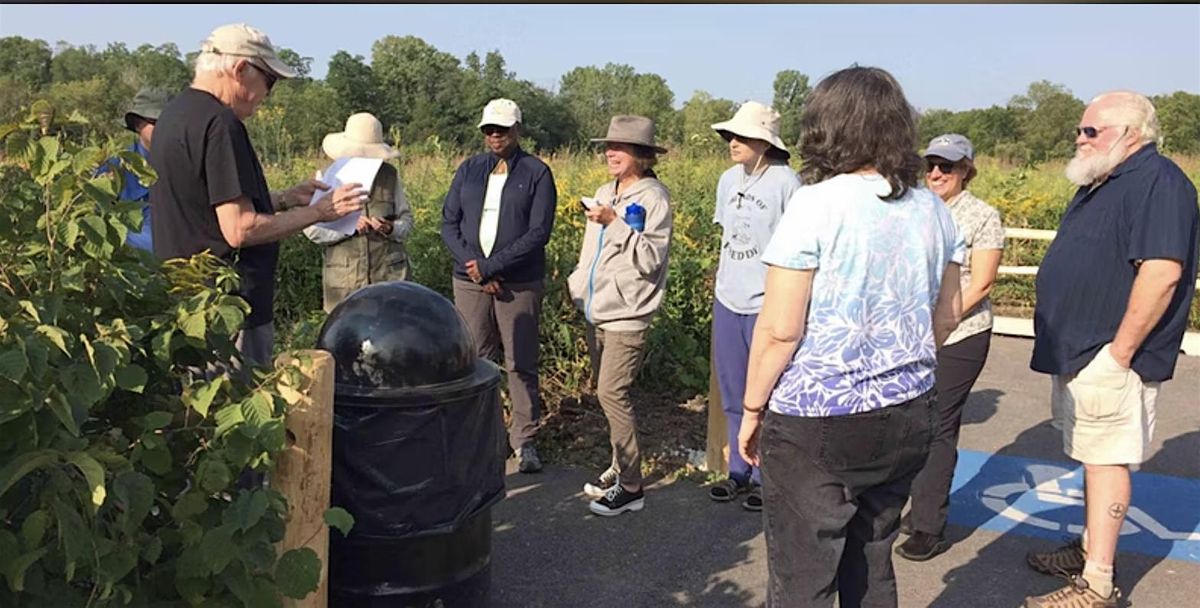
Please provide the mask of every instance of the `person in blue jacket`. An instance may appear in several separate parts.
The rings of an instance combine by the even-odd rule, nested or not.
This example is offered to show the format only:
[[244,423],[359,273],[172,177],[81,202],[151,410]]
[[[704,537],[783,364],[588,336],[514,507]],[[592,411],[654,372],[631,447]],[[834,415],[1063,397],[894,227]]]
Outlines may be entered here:
[[512,407],[509,445],[519,459],[519,470],[525,474],[540,471],[542,466],[534,445],[541,407],[538,376],[539,322],[546,270],[545,251],[553,226],[558,193],[548,165],[520,149],[522,112],[514,101],[500,98],[488,102],[479,125],[487,151],[464,160],[457,169],[444,203],[441,236],[455,261],[453,280],[454,303],[472,332],[480,357],[493,358],[502,349]]
[[[126,128],[136,134],[136,139],[124,150],[134,152],[147,159],[156,122],[171,96],[164,90],[154,88],[142,87],[134,97],[131,108],[124,116],[124,124]],[[119,169],[122,175],[122,188],[118,196],[121,201],[141,202],[143,220],[140,231],[129,233],[126,240],[128,245],[153,253],[151,227],[151,209],[149,201],[149,188],[140,182],[134,174],[123,169]],[[116,158],[107,160],[100,170],[101,174],[120,165]]]

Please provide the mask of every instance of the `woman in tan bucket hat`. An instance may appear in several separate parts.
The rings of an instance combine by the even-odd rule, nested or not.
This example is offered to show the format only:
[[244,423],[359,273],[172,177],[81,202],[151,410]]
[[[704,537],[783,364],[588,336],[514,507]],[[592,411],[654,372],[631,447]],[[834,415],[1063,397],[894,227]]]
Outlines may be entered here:
[[608,171],[614,179],[598,188],[593,201],[583,201],[587,220],[578,265],[568,279],[570,297],[587,318],[587,339],[597,397],[609,423],[613,457],[611,466],[595,480],[585,485],[585,493],[596,499],[588,505],[592,512],[605,517],[642,509],[644,503],[635,417],[629,391],[640,367],[650,323],[663,298],[667,278],[668,254],[672,233],[671,195],[652,170],[658,154],[667,151],[655,143],[655,124],[650,118],[623,115],[612,118],[606,137],[591,140],[604,144]]
[[357,289],[372,283],[408,279],[409,265],[405,242],[413,224],[413,215],[406,199],[397,169],[387,161],[398,157],[400,153],[383,141],[382,123],[370,113],[358,113],[350,116],[343,131],[329,134],[323,140],[322,149],[330,159],[359,158],[380,159],[384,160],[375,176],[354,233],[349,235],[317,225],[306,228],[303,233],[315,243],[324,246],[323,284],[323,309],[328,312]]
[[711,125],[729,144],[730,158],[736,163],[719,177],[713,222],[722,225],[721,248],[716,278],[712,330],[714,366],[727,423],[729,443],[728,478],[709,487],[710,499],[720,502],[733,501],[740,493],[748,493],[741,506],[750,511],[762,511],[761,475],[758,469],[745,461],[735,448],[742,418],[742,399],[753,329],[762,305],[766,269],[760,258],[792,195],[802,184],[788,164],[789,153],[780,137],[780,114],[770,107],[755,101],[748,101],[739,107],[732,119]]

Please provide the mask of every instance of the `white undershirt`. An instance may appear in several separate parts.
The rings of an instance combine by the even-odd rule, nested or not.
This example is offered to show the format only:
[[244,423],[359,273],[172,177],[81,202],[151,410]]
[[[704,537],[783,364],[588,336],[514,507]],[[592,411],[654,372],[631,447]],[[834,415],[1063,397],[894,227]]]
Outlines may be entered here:
[[507,173],[490,175],[485,195],[480,224],[479,235],[480,244],[485,256],[489,257],[495,242],[498,225],[502,191],[507,178]]

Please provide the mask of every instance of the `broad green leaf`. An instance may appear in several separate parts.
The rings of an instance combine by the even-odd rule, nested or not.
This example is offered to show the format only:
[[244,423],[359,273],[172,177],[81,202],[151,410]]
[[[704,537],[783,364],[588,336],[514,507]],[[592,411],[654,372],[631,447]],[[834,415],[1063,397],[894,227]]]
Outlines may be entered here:
[[240,494],[232,509],[234,510],[235,522],[240,530],[249,530],[259,522],[268,509],[269,503],[265,491],[257,490],[247,493]]
[[201,553],[209,573],[219,575],[225,568],[238,554],[238,545],[233,542],[233,535],[236,529],[233,525],[222,525],[206,532],[200,546]]
[[193,491],[185,495],[177,501],[172,510],[172,516],[177,520],[189,519],[204,512],[207,508],[207,497],[203,494]]
[[59,229],[59,238],[62,244],[68,249],[74,248],[80,233],[79,222],[68,220],[60,224]]
[[18,304],[36,323],[42,323],[40,315],[33,303],[28,300],[20,300]]
[[38,141],[38,144],[41,148],[45,159],[57,159],[60,149],[59,141],[55,137],[45,136]]
[[264,391],[259,390],[254,392],[249,398],[242,402],[241,410],[246,423],[241,431],[252,437],[256,437],[264,424],[271,419],[273,412],[271,397]]
[[348,536],[354,524],[354,519],[352,515],[341,507],[330,507],[324,514],[324,520],[327,525],[340,531],[343,536]]
[[207,417],[209,409],[213,400],[224,381],[224,378],[219,377],[203,384],[188,396],[184,396],[186,401],[190,407],[203,417]]
[[95,546],[91,532],[84,523],[79,513],[58,499],[52,499],[52,507],[58,526],[59,538],[65,552],[64,556],[67,564],[67,582],[73,579],[79,561],[89,565],[94,563],[95,555]]
[[89,409],[106,395],[94,368],[84,364],[76,364],[68,367],[61,373],[61,382],[66,391],[68,401],[79,406],[84,410]]
[[15,382],[20,382],[29,368],[29,364],[28,359],[24,351],[16,344],[12,344],[0,353],[0,375]]
[[176,589],[183,598],[190,604],[194,606],[198,606],[203,602],[204,596],[210,586],[207,577],[203,578],[199,578],[191,576],[183,576],[193,571],[189,570],[178,569],[175,583]]
[[129,364],[120,368],[116,372],[116,378],[117,386],[124,390],[135,393],[142,393],[145,387],[148,377],[146,372],[141,366],[134,364]]
[[155,411],[141,417],[139,424],[143,429],[150,431],[160,429],[167,426],[173,420],[173,416],[169,412],[159,411]]
[[204,457],[201,462],[196,474],[198,482],[201,488],[210,493],[214,493],[226,488],[232,480],[232,476],[228,467],[219,458],[211,457]]
[[166,475],[170,473],[173,459],[169,450],[164,446],[156,446],[143,450],[141,458],[147,469],[158,475]]
[[66,343],[67,335],[65,331],[55,326],[47,325],[43,324],[38,326],[35,331],[40,334],[44,335],[48,339],[64,353],[69,357],[71,354],[67,347]]
[[215,435],[219,438],[235,428],[245,421],[241,407],[236,403],[225,406],[214,414],[214,418],[217,424]]
[[23,543],[26,549],[30,551],[41,545],[49,522],[48,512],[41,510],[37,510],[27,516],[21,526],[21,535]]
[[152,481],[144,474],[134,471],[124,471],[116,476],[112,484],[112,493],[115,500],[119,503],[120,509],[118,517],[118,523],[127,534],[132,534],[142,522],[149,513],[153,505],[155,489]]
[[4,573],[8,581],[10,589],[14,591],[19,592],[24,590],[24,580],[25,574],[29,567],[43,557],[49,551],[45,546],[36,550],[24,554],[8,563]]
[[99,570],[105,580],[115,583],[125,577],[137,564],[138,551],[136,547],[125,546],[117,549],[102,557],[100,561]]
[[19,454],[13,457],[0,470],[0,498],[27,474],[34,470],[53,464],[59,460],[61,453],[55,450],[38,450]]
[[186,316],[181,323],[181,329],[186,336],[202,340],[206,338],[206,321],[204,311],[199,311]]
[[89,454],[82,452],[77,452],[66,455],[66,461],[79,469],[84,476],[89,488],[94,511],[99,509],[106,497],[105,478],[104,468]]
[[275,570],[275,581],[281,593],[290,598],[301,599],[317,589],[320,581],[321,563],[316,553],[308,547],[304,547],[287,551],[280,558]]
[[54,415],[72,436],[79,437],[78,425],[74,416],[71,405],[63,394],[55,388],[52,388],[46,400],[46,405]]
[[155,564],[161,556],[163,549],[163,542],[158,536],[154,536],[143,546],[142,557],[147,563]]

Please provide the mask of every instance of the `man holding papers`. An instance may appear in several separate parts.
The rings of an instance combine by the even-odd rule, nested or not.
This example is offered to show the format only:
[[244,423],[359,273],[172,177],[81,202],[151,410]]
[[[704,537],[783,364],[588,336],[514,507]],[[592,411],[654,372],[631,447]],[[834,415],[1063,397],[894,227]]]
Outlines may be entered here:
[[218,27],[204,43],[195,63],[195,76],[191,86],[175,97],[162,112],[148,160],[159,176],[149,192],[154,213],[153,232],[154,253],[161,259],[186,258],[206,250],[235,265],[241,278],[240,294],[252,308],[236,340],[245,363],[269,365],[273,349],[273,296],[280,240],[316,222],[334,220],[360,209],[366,194],[357,183],[346,184],[322,196],[316,204],[308,205],[314,192],[327,186],[313,179],[282,193],[271,193],[243,121],[254,113],[278,79],[296,77],[296,73],[279,59],[265,33],[241,23]]

